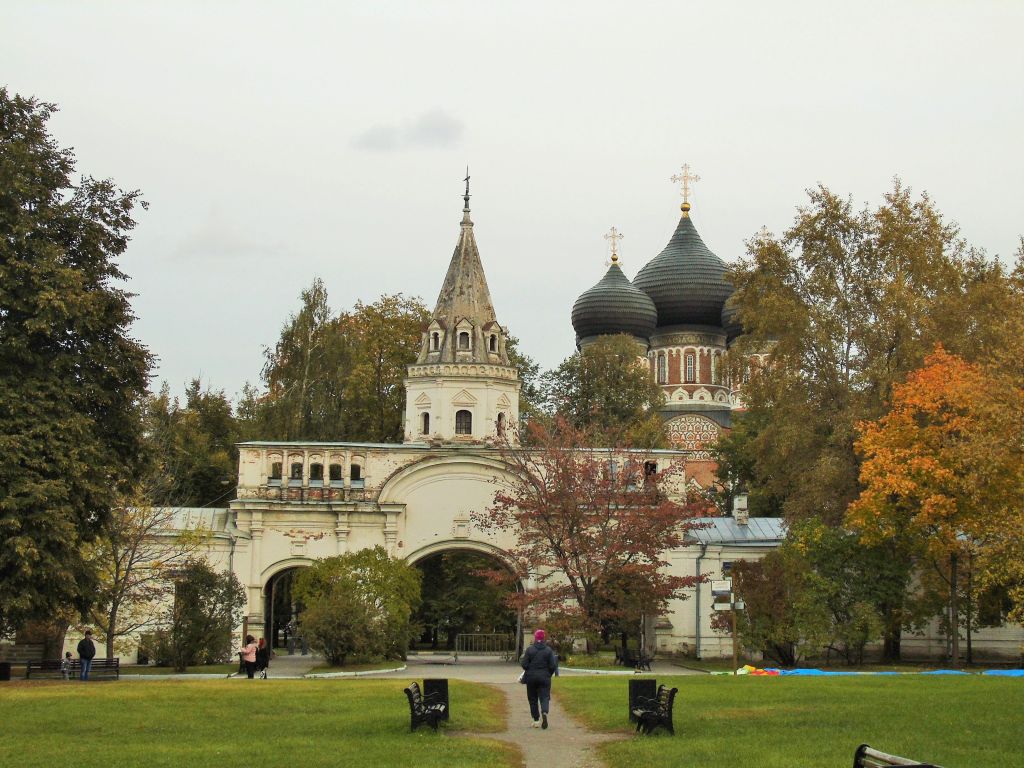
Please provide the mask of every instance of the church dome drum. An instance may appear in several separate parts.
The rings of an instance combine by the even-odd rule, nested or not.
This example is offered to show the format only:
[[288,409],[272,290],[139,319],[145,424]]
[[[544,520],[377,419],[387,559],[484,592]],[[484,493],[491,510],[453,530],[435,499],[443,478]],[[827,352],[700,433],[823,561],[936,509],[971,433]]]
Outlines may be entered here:
[[646,294],[631,284],[615,260],[603,278],[594,286],[579,296],[572,309],[571,321],[578,338],[625,333],[647,340],[656,327],[658,314],[654,304]]
[[726,265],[703,242],[688,214],[689,205],[684,205],[684,212],[672,237],[661,253],[642,268],[634,279],[633,284],[649,296],[657,309],[658,328],[680,325],[696,325],[719,326],[722,321],[723,308],[733,289],[725,279]]

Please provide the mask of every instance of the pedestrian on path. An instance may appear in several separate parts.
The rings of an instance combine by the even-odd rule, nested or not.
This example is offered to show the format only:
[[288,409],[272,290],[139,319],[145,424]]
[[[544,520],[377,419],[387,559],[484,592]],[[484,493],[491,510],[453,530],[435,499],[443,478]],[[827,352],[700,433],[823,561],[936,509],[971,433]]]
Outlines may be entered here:
[[77,649],[80,659],[80,680],[84,681],[88,680],[92,662],[96,654],[96,648],[92,638],[92,634],[91,630],[86,630],[83,638],[78,644]]
[[527,689],[527,696],[533,721],[531,727],[547,729],[551,688],[551,680],[558,667],[557,657],[554,652],[545,642],[545,631],[539,628],[534,634],[534,643],[527,648],[520,662],[524,671],[523,680]]
[[256,668],[256,659],[258,647],[252,634],[245,637],[246,644],[241,650],[242,660],[245,666],[247,677],[249,679],[253,679]]

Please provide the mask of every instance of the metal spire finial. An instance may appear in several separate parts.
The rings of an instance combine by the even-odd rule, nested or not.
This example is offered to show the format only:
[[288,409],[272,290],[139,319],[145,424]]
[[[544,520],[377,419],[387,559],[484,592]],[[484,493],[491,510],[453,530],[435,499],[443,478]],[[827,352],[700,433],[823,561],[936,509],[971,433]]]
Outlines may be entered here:
[[681,194],[683,201],[681,208],[684,214],[688,213],[691,207],[689,201],[690,191],[690,184],[695,182],[700,181],[700,176],[691,172],[689,164],[683,164],[681,168],[681,173],[673,175],[670,180],[673,182],[681,182]]
[[612,226],[609,232],[603,236],[605,239],[610,241],[611,251],[611,263],[614,264],[618,263],[619,258],[618,249],[618,241],[624,238],[624,235],[618,232],[616,227]]
[[468,164],[466,170],[466,175],[464,180],[466,184],[465,192],[464,197],[465,205],[464,210],[468,211],[469,207],[470,191],[469,192],[470,178]]

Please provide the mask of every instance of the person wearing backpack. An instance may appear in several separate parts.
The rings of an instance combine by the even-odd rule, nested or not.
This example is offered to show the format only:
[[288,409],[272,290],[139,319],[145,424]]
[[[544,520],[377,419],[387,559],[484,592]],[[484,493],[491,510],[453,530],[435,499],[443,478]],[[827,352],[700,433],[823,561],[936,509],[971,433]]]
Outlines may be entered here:
[[548,729],[548,719],[552,676],[557,672],[558,662],[556,654],[545,642],[546,632],[539,628],[534,634],[534,643],[527,648],[520,662],[524,671],[523,680],[527,688],[527,696],[533,721],[531,727]]

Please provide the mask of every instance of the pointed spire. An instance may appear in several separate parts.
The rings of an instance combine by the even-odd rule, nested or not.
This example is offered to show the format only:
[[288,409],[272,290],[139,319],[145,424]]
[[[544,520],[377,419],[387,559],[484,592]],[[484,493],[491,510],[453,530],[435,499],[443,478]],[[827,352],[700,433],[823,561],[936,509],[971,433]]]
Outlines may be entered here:
[[470,218],[470,210],[469,201],[471,196],[469,189],[470,179],[469,168],[467,164],[466,175],[464,180],[466,185],[464,197],[463,220],[462,222],[463,226],[472,226],[472,222]]
[[[469,174],[467,168],[463,218],[460,234],[431,318],[443,332],[436,350],[425,344],[417,363],[434,362],[472,362],[508,365],[503,339],[498,343],[504,332],[497,322],[486,278],[475,239],[469,206]],[[458,347],[460,334],[464,332],[470,335],[468,347]],[[490,337],[496,335],[493,353]]]

